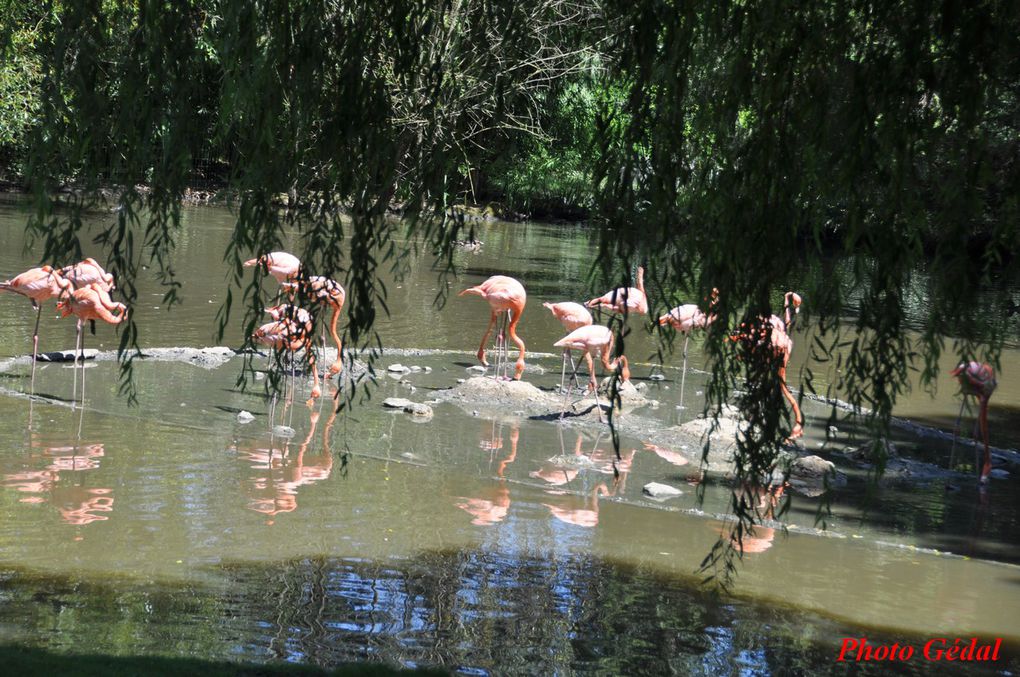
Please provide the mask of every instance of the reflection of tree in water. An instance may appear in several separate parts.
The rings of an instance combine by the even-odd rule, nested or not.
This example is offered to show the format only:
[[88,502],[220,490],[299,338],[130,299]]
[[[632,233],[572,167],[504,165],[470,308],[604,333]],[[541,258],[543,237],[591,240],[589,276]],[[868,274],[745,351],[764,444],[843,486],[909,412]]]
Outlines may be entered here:
[[245,649],[259,655],[329,666],[352,660],[378,660],[392,663],[452,666],[461,671],[483,670],[503,673],[556,674],[590,671],[612,674],[728,674],[739,671],[817,674],[831,665],[835,637],[852,635],[862,630],[837,627],[834,622],[814,617],[808,627],[803,616],[784,608],[757,608],[735,600],[723,605],[707,591],[637,569],[617,566],[597,558],[576,555],[554,560],[512,556],[504,552],[477,551],[428,553],[411,559],[379,564],[351,560],[305,559],[267,568],[247,567],[231,569],[230,589],[247,591],[243,597],[231,597],[222,611],[226,618],[253,618]]
[[[251,448],[243,448],[237,443],[230,449],[238,453],[239,459],[250,464],[250,468],[258,472],[246,482],[246,492],[249,498],[248,507],[272,518],[279,513],[294,512],[297,508],[297,494],[300,487],[326,479],[331,475],[333,465],[331,432],[338,411],[332,410],[323,431],[322,445],[317,449],[308,449],[316,430],[320,414],[319,410],[311,410],[309,429],[294,455],[290,455],[290,443],[285,441],[281,449],[273,446],[274,438],[270,438],[268,447],[258,447],[259,440],[251,441]],[[266,524],[274,524],[271,519]]]
[[100,443],[41,447],[40,443],[33,441],[30,453],[22,461],[26,467],[38,466],[39,462],[46,463],[42,469],[24,469],[3,474],[3,487],[24,494],[18,501],[22,503],[39,504],[49,501],[56,507],[63,521],[69,524],[80,526],[109,519],[105,513],[112,512],[114,500],[111,489],[100,487],[86,487],[79,475],[77,484],[69,483],[69,479],[78,473],[99,468],[100,459],[105,455],[104,445]]

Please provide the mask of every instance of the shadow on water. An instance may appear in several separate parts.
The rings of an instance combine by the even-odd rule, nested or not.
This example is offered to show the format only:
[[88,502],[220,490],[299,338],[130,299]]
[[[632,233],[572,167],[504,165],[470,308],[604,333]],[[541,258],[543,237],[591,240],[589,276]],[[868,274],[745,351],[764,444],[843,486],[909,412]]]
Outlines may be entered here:
[[[6,570],[0,583],[5,602],[0,611],[4,642],[60,654],[82,650],[109,655],[191,655],[214,661],[273,662],[294,660],[327,669],[355,661],[408,666],[438,666],[470,674],[527,672],[532,674],[597,673],[626,674],[818,674],[832,671],[842,637],[866,637],[871,645],[896,642],[916,647],[916,657],[905,663],[858,664],[859,674],[923,674],[944,668],[919,656],[926,638],[846,625],[832,619],[775,606],[728,600],[638,568],[580,554],[557,560],[511,556],[485,550],[429,551],[410,558],[381,561],[316,557],[265,563],[233,562],[210,568],[214,582],[202,585],[162,583],[131,579],[40,576],[24,570]],[[1020,669],[1020,646],[1003,645],[995,671]],[[991,672],[978,665],[954,665],[976,674]],[[43,632],[59,622],[61,633]]]

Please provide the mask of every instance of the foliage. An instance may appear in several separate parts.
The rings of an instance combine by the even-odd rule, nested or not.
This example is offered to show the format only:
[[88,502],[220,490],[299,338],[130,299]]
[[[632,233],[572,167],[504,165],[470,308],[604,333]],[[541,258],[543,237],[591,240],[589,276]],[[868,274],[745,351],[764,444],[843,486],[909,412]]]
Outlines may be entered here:
[[[171,264],[181,196],[199,165],[221,167],[239,216],[227,260],[239,289],[243,258],[278,248],[286,232],[299,232],[308,273],[338,276],[348,289],[349,336],[357,348],[381,345],[371,328],[387,297],[375,274],[381,265],[402,266],[405,228],[446,262],[462,224],[447,218],[449,204],[475,190],[497,157],[506,162],[490,179],[514,197],[539,190],[590,195],[602,244],[599,268],[603,282],[629,281],[633,265],[645,263],[657,312],[677,302],[658,290],[693,289],[701,299],[717,287],[721,306],[709,340],[713,371],[708,403],[719,406],[746,380],[740,404],[752,427],[739,446],[739,481],[752,489],[733,498],[741,532],[761,516],[747,498],[768,481],[790,427],[777,394],[777,367],[766,354],[726,340],[728,328],[770,314],[781,292],[799,282],[807,311],[823,332],[811,351],[818,362],[833,361],[837,345],[851,342],[835,388],[866,413],[875,437],[885,434],[893,405],[916,367],[930,385],[947,338],[961,357],[996,359],[1005,324],[971,302],[1017,253],[1019,5],[994,2],[824,0],[814,3],[621,0],[399,0],[383,3],[330,0],[192,0],[185,2],[84,0],[46,6],[35,49],[42,85],[26,170],[39,204],[32,226],[54,264],[78,257],[83,237],[100,243],[129,303],[143,256],[155,264],[173,302],[177,284]],[[117,222],[101,233],[82,233],[81,211],[98,206],[101,188],[117,185]],[[917,346],[905,336],[906,310],[921,267],[936,271],[923,286],[923,337]],[[833,275],[800,276],[799,268],[854,254],[849,286]],[[52,193],[68,179],[78,188],[68,212],[54,211]],[[249,328],[257,319],[263,294],[258,281],[244,290]],[[129,323],[121,341],[128,364],[138,329]],[[402,226],[383,217],[394,202],[410,217]],[[732,565],[733,552],[725,547],[716,564]],[[220,318],[230,322],[231,295]]]

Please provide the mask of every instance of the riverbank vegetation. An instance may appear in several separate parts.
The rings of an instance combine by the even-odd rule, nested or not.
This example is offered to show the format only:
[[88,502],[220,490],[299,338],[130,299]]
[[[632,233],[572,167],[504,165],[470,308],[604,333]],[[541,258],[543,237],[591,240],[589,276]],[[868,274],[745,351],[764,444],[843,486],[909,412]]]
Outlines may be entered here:
[[[455,203],[496,201],[509,213],[588,219],[599,230],[602,254],[592,273],[601,283],[629,283],[637,263],[646,266],[654,312],[719,291],[719,321],[708,334],[713,373],[707,408],[732,400],[735,384],[749,383],[738,403],[752,426],[741,442],[739,475],[753,487],[770,475],[789,429],[772,358],[725,341],[729,328],[772,311],[804,262],[855,256],[850,286],[820,275],[802,289],[805,315],[824,330],[812,350],[815,363],[827,366],[849,325],[856,336],[833,391],[866,411],[876,440],[886,432],[893,405],[917,368],[932,385],[942,350],[993,361],[1010,326],[1001,313],[990,317],[972,303],[978,289],[994,284],[1020,247],[1017,225],[1020,178],[1020,7],[1010,3],[852,0],[809,3],[634,0],[479,0],[367,2],[312,0],[149,2],[4,0],[0,47],[0,153],[4,176],[29,186],[38,201],[32,227],[45,257],[61,264],[80,255],[88,239],[103,249],[129,303],[142,263],[158,271],[172,303],[177,287],[171,262],[182,194],[204,180],[237,195],[235,236],[227,255],[234,288],[242,288],[241,260],[279,247],[287,230],[297,229],[308,270],[342,277],[348,288],[350,346],[386,344],[371,328],[386,299],[376,275],[379,265],[399,264],[406,229],[447,261],[467,225],[447,216]],[[110,185],[120,186],[116,215],[102,232],[84,232],[80,215]],[[923,288],[922,340],[910,342],[903,331],[919,267],[937,271]],[[51,195],[69,182],[79,188],[70,210],[55,212]],[[257,281],[245,289],[249,327],[261,311]],[[756,520],[755,506],[735,496],[741,528]],[[126,322],[122,349],[137,346],[139,327]],[[394,205],[408,218],[399,224],[382,217]],[[804,390],[813,390],[810,370],[801,377]],[[280,194],[288,195],[289,210],[276,206]],[[229,297],[221,321],[231,321]]]

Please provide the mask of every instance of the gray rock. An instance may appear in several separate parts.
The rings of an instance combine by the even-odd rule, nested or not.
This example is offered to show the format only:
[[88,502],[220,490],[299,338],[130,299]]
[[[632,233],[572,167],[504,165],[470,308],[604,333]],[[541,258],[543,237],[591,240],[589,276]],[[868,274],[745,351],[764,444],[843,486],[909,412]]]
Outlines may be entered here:
[[473,365],[475,366],[468,367],[467,370],[470,373],[484,374],[486,372],[487,368],[483,366],[479,365]]
[[398,409],[402,410],[413,403],[409,400],[405,398],[400,398],[392,397],[390,398],[386,398],[382,403],[383,406],[387,408]]
[[286,438],[290,438],[294,437],[295,433],[294,429],[288,426],[280,425],[275,425],[272,431],[274,436]]
[[242,410],[237,415],[237,422],[241,424],[246,424],[251,422],[255,418],[250,412]]
[[409,368],[411,372],[417,373],[422,371],[422,367],[415,365]]
[[665,380],[665,375],[660,373],[654,373],[656,374],[651,374],[648,378],[649,380],[654,381],[661,381]]
[[387,371],[391,373],[404,373],[410,371],[410,368],[406,367],[401,364],[398,363],[387,366]]
[[403,408],[404,412],[411,414],[416,417],[422,417],[431,418],[433,415],[433,409],[429,406],[425,404],[411,402]]
[[666,484],[651,482],[643,486],[643,492],[648,495],[654,498],[664,499],[679,496],[683,494],[681,490]]
[[989,476],[993,479],[1004,480],[1009,478],[1010,474],[1007,470],[1000,468],[996,468],[991,470]]

